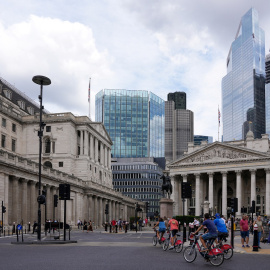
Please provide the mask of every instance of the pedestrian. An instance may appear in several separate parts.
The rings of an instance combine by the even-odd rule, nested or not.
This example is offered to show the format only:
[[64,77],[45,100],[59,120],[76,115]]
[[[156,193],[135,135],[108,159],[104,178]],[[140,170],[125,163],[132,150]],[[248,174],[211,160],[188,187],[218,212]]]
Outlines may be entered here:
[[138,222],[139,226],[139,231],[143,231],[142,230],[143,221],[141,217]]
[[116,220],[115,222],[114,218],[111,222],[112,227],[112,231],[114,234],[115,230]]
[[80,229],[81,221],[79,218],[77,222],[78,229]]
[[258,231],[258,248],[260,248],[261,250],[260,241],[262,233],[264,233],[264,230],[262,221],[261,216],[258,216],[257,220],[254,221],[253,226],[253,228],[256,223],[258,227],[257,233]]
[[89,220],[87,232],[88,234],[88,231],[92,231],[93,233],[93,229],[92,222],[93,221]]
[[118,223],[119,232],[122,231],[122,219],[120,219],[119,218]]
[[145,217],[145,225],[147,228],[148,221],[147,217],[146,219]]
[[245,245],[244,247],[244,242],[246,242],[246,247],[251,247],[248,245],[249,241],[249,224],[247,215],[243,215],[243,216],[240,222],[240,226],[241,240],[242,246],[244,249]]
[[33,228],[33,235],[35,233],[36,229],[36,228],[38,225],[36,221],[34,221]]
[[269,231],[268,240],[268,244],[270,244],[270,219],[267,224],[268,226]]

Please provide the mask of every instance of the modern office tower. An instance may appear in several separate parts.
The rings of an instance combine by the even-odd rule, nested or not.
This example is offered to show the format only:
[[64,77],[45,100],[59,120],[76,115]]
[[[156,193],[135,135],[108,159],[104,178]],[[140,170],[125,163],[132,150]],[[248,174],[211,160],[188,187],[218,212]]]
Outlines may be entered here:
[[175,103],[175,109],[186,109],[186,93],[184,92],[175,92],[173,93],[169,93],[167,96],[167,100],[170,101],[174,101]]
[[208,143],[213,143],[213,137],[211,136],[198,135],[194,135],[194,145],[201,145],[201,142],[206,141]]
[[266,134],[269,134],[270,136],[270,54],[268,54],[267,56],[266,54],[265,65],[266,76],[265,85],[265,100],[266,118]]
[[188,142],[193,142],[194,138],[193,139],[194,133],[194,119],[193,112],[189,110],[183,109],[175,109],[175,103],[172,99],[171,101],[165,101],[165,157],[167,162],[175,160],[179,158],[187,151],[188,147]]
[[252,7],[242,18],[234,40],[232,43],[227,59],[227,75],[222,78],[222,101],[223,123],[223,140],[227,141],[245,139],[250,126],[253,127],[253,131],[255,138],[261,138],[261,134],[265,134],[265,38],[264,31],[259,27],[258,12]]
[[95,100],[96,110],[96,122],[103,122],[103,123],[113,142],[112,151],[112,157],[116,158],[143,157],[164,157],[164,100],[152,93],[147,91],[125,90],[113,90],[105,89],[96,94]]
[[149,158],[118,158],[112,159],[113,182],[113,186],[115,190],[121,192],[125,195],[129,197],[149,203],[149,209],[148,216],[153,217],[155,212],[159,212],[159,201],[163,195],[161,190],[162,182],[161,177],[165,168],[165,158],[155,158],[151,157]]

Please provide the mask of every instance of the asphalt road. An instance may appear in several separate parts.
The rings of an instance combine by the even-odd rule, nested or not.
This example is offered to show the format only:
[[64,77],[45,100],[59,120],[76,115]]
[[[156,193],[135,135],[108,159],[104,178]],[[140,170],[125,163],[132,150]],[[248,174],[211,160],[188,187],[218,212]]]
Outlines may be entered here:
[[[160,270],[177,268],[186,269],[196,269],[200,268],[207,269],[216,268],[209,263],[205,262],[203,258],[198,254],[197,259],[192,263],[187,263],[183,257],[183,252],[178,254],[174,250],[170,251],[163,251],[161,247],[152,245],[152,233],[146,233],[108,234],[96,232],[92,233],[88,233],[80,231],[73,231],[71,240],[78,240],[77,244],[53,245],[15,245],[10,243],[16,241],[15,237],[0,238],[0,270],[20,270],[24,269],[31,270],[55,269],[64,270],[73,270],[96,269],[100,270],[107,269],[123,269],[127,270],[131,269],[142,270],[147,269]],[[223,263],[218,269],[253,269],[259,267],[262,269],[268,269],[270,256],[258,254],[245,254],[235,253],[232,259]],[[36,240],[36,236],[25,236],[25,241]]]

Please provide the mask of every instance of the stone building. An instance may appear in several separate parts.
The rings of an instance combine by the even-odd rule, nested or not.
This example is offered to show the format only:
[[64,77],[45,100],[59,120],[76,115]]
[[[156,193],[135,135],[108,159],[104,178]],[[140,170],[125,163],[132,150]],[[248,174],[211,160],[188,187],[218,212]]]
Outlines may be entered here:
[[[180,159],[169,164],[168,167],[172,181],[173,187],[172,199],[174,200],[174,215],[178,215],[183,213],[183,203],[185,204],[185,213],[194,214],[198,216],[202,214],[205,203],[209,204],[209,209],[214,215],[217,211],[227,217],[229,213],[227,201],[228,198],[238,197],[238,209],[237,216],[241,216],[241,207],[249,208],[254,200],[256,204],[256,212],[260,212],[260,214],[270,216],[270,144],[268,135],[262,135],[262,139],[254,139],[253,133],[249,130],[246,140],[234,141],[223,143],[219,142],[215,142],[211,144],[204,142],[199,146],[189,143],[188,152]],[[183,202],[181,197],[181,184],[188,181],[192,187],[192,198]]]
[[[55,219],[63,221],[63,203],[59,200],[58,207],[54,209],[53,195],[58,194],[59,184],[68,183],[71,187],[71,199],[67,203],[67,222],[75,225],[78,219],[94,221],[95,225],[99,226],[108,219],[117,218],[127,219],[134,215],[135,201],[113,190],[111,164],[111,150],[112,142],[102,123],[92,122],[87,116],[75,116],[71,113],[60,113],[54,114],[44,111],[43,120],[46,125],[44,129],[42,140],[42,189],[47,191],[47,218],[52,220],[55,209]],[[39,105],[0,77],[0,134],[1,138],[0,159],[0,198],[7,210],[4,216],[4,224],[6,225],[23,221],[27,223],[37,220],[37,214],[39,139],[38,135],[39,125]],[[105,216],[105,204],[109,204],[109,216]],[[42,209],[42,222],[44,219],[44,210]]]

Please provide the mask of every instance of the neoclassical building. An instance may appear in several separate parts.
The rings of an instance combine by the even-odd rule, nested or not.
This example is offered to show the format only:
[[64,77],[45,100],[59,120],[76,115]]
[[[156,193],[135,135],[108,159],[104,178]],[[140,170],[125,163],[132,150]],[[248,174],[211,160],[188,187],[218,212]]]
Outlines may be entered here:
[[256,202],[256,211],[264,215],[270,216],[270,160],[269,135],[262,135],[262,139],[254,139],[253,133],[249,130],[246,140],[226,142],[215,142],[211,144],[203,143],[199,146],[189,143],[188,151],[182,158],[167,165],[170,175],[172,179],[173,189],[172,199],[174,200],[174,215],[183,215],[183,201],[181,197],[181,184],[188,181],[192,187],[192,200],[188,199],[184,203],[185,214],[190,214],[201,215],[204,207],[204,202],[209,202],[210,210],[213,214],[217,212],[227,216],[228,205],[227,200],[234,197],[238,198],[238,211],[237,216],[241,216],[241,207],[250,207],[253,200]]
[[[118,218],[127,219],[134,214],[136,200],[129,198],[114,190],[112,185],[111,154],[112,141],[102,123],[92,122],[87,116],[75,116],[71,113],[58,113],[54,114],[44,111],[43,120],[45,124],[42,140],[42,189],[47,191],[47,219],[63,220],[63,202],[59,201],[58,206],[54,208],[53,195],[58,194],[59,184],[68,183],[71,187],[71,199],[67,203],[67,222],[75,225],[78,219],[87,220],[91,219],[98,227],[107,219]],[[0,198],[7,210],[4,216],[4,225],[21,222],[28,223],[37,220],[37,215],[39,139],[38,135],[39,125],[39,105],[0,77],[0,134],[1,138],[0,157]],[[109,216],[105,216],[105,204],[109,204]],[[45,218],[43,208],[42,210],[42,222]]]

